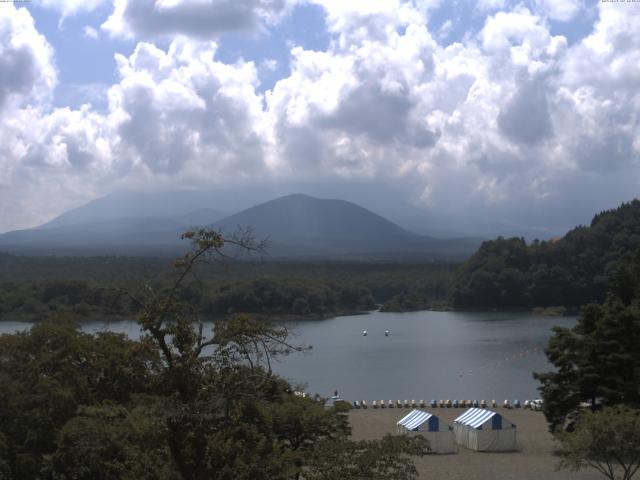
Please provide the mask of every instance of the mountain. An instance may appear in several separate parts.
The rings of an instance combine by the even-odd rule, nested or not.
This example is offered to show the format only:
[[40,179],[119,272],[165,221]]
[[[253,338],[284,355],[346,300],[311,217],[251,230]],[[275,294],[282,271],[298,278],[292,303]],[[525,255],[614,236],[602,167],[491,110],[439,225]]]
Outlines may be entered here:
[[300,194],[294,194],[269,201],[242,211],[213,224],[212,227],[230,233],[238,229],[250,227],[255,237],[269,240],[271,256],[299,256],[336,257],[345,256],[380,256],[398,258],[420,255],[421,256],[457,258],[468,256],[479,244],[480,240],[467,238],[442,240],[409,232],[379,215],[349,201],[330,199],[320,199]]
[[269,256],[275,258],[312,258],[410,259],[418,257],[425,259],[462,259],[468,257],[481,242],[477,239],[465,238],[444,240],[412,233],[384,218],[356,204],[342,200],[319,199],[300,194],[290,195],[262,203],[220,220],[218,211],[208,208],[203,193],[187,192],[175,197],[173,202],[165,201],[171,196],[148,194],[123,194],[106,197],[65,213],[44,225],[32,229],[9,232],[0,236],[0,251],[39,254],[96,254],[175,255],[186,248],[187,244],[179,239],[180,233],[196,226],[206,225],[230,234],[240,228],[251,228],[256,239],[267,239],[270,243]]
[[226,216],[222,212],[211,207],[216,204],[215,192],[205,191],[176,191],[174,192],[117,192],[92,201],[84,205],[66,212],[37,228],[55,228],[76,225],[81,225],[136,218],[155,219],[168,219],[186,225],[191,225],[194,221],[201,225],[211,223]]
[[167,219],[137,218],[121,219],[53,227],[39,227],[34,229],[13,231],[0,236],[0,250],[16,253],[35,254],[63,254],[74,255],[115,254],[154,255],[169,254],[173,255],[181,246],[179,238],[181,232],[189,228],[180,222]]

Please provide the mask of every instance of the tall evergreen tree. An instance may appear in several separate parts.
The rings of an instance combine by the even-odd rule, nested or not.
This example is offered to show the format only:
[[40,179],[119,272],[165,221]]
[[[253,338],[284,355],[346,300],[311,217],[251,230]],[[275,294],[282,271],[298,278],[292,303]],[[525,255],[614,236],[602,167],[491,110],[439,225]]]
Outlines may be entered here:
[[557,369],[553,372],[533,374],[542,384],[540,390],[545,402],[544,411],[553,431],[564,424],[567,418],[578,410],[581,403],[588,402],[593,410],[600,406],[623,404],[636,408],[640,407],[640,294],[640,252],[632,259],[625,259],[615,267],[608,296],[602,304],[590,304],[584,308],[575,327],[570,329],[556,327],[545,351],[550,361]]

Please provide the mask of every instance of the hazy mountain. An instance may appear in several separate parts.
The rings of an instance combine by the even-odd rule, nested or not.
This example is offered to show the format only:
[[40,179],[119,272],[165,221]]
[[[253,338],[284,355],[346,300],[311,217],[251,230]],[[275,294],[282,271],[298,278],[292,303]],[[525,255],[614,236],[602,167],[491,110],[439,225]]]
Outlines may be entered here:
[[197,224],[202,225],[216,221],[222,218],[226,215],[215,208],[216,202],[216,193],[208,191],[176,191],[168,192],[141,193],[137,192],[117,192],[95,200],[77,208],[68,211],[37,228],[54,228],[73,225],[83,225],[89,223],[97,223],[136,218],[157,219],[169,219],[185,225]]
[[[169,195],[135,194],[122,194],[106,197],[70,211],[42,226],[33,229],[10,232],[0,236],[0,249],[12,252],[47,254],[53,253],[76,254],[116,253],[156,255],[161,254],[175,255],[188,245],[179,239],[180,233],[193,226],[208,225],[231,234],[239,228],[251,228],[258,239],[268,239],[270,243],[269,256],[276,258],[297,258],[304,257],[327,258],[374,258],[403,259],[419,257],[426,258],[466,258],[480,245],[480,240],[467,238],[443,240],[415,234],[356,204],[342,200],[319,199],[299,194],[282,197],[252,207],[218,221],[219,211],[207,208],[203,193],[187,192],[175,197],[177,201],[166,203]],[[123,219],[117,215],[130,215]],[[195,205],[201,208],[188,210]]]
[[385,256],[420,255],[457,257],[468,256],[481,244],[478,239],[452,239],[444,240],[415,234],[360,206],[343,200],[319,199],[300,194],[295,194],[279,198],[247,209],[213,224],[214,228],[230,233],[239,228],[251,227],[256,238],[269,240],[271,256],[344,256],[348,255],[365,256],[376,254]]
[[[44,254],[99,254],[103,253],[134,254],[158,254],[176,252],[180,245],[179,240],[180,232],[188,228],[182,223],[168,219],[138,218],[127,218],[97,222],[15,231],[0,235],[0,250],[14,252]],[[154,251],[148,249],[152,246]]]

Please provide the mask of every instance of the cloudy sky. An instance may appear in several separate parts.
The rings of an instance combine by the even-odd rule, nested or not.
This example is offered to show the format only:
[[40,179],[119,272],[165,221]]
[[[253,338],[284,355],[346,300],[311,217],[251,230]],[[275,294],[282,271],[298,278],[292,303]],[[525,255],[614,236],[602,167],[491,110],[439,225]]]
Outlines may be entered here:
[[236,187],[237,193],[267,185],[280,185],[281,191],[306,185],[313,194],[341,195],[369,206],[386,204],[464,222],[477,220],[538,228],[543,232],[589,221],[593,213],[637,196],[640,178],[640,3],[584,0],[448,0],[33,0],[0,4],[0,231],[37,225],[70,208],[117,190],[154,190]]

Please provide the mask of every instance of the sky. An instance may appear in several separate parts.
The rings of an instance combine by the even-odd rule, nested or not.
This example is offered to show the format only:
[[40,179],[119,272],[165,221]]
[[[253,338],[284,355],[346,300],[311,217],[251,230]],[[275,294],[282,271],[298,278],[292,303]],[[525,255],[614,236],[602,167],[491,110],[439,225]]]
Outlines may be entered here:
[[35,0],[0,3],[0,232],[38,225],[69,209],[118,190],[225,189],[240,199],[248,190],[288,193],[292,190],[353,200],[389,214],[413,211],[415,219],[437,216],[459,226],[488,224],[540,230],[541,238],[590,220],[594,213],[638,196],[640,176],[640,2],[583,0],[409,0]]

